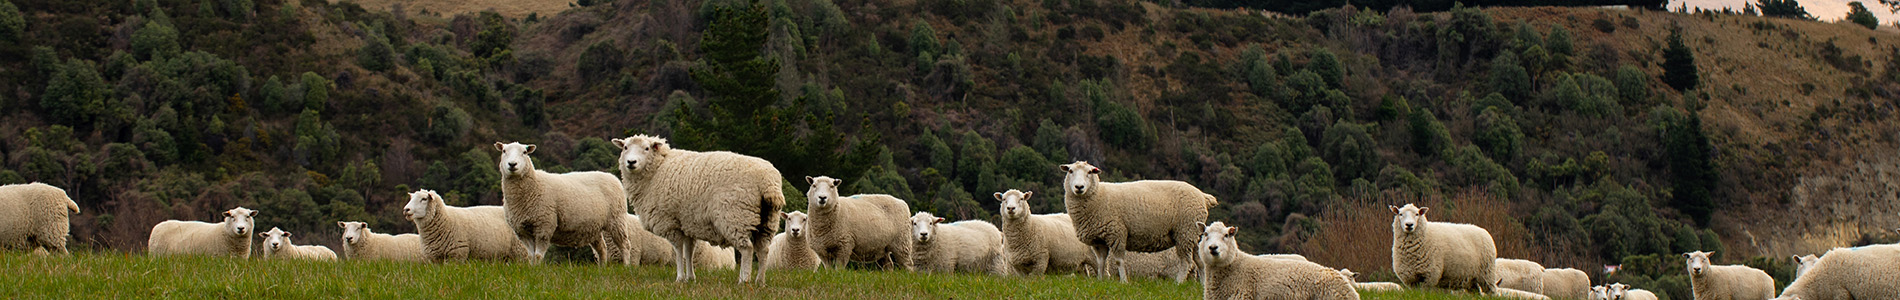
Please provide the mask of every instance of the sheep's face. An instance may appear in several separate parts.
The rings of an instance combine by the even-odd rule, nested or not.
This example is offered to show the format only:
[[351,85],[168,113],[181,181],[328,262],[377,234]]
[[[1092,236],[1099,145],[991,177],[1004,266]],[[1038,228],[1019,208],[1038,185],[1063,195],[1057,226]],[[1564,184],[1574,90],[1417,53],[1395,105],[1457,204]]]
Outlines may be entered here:
[[1066,173],[1064,181],[1063,189],[1071,195],[1081,196],[1088,194],[1099,181],[1100,168],[1095,167],[1084,161],[1078,161],[1073,163],[1059,166],[1062,171]]
[[1608,290],[1605,286],[1592,286],[1588,300],[1609,300]]
[[1429,222],[1426,216],[1429,209],[1428,207],[1419,207],[1412,204],[1407,204],[1402,207],[1392,206],[1388,206],[1391,211],[1395,214],[1392,226],[1394,234],[1414,234],[1422,230],[1424,225]]
[[413,221],[420,221],[429,218],[431,214],[436,202],[441,201],[439,196],[434,191],[428,190],[421,190],[410,193],[410,200],[403,208],[405,217]]
[[945,219],[936,217],[926,212],[919,212],[911,218],[911,222],[914,240],[921,243],[926,242],[930,242],[935,236],[936,230],[936,226]]
[[1796,277],[1800,276],[1810,269],[1818,262],[1818,258],[1814,255],[1810,254],[1811,255],[1795,256],[1792,257],[1797,264]]
[[656,163],[656,159],[661,157],[670,149],[665,139],[644,135],[637,135],[631,137],[613,140],[614,144],[622,150],[617,164],[620,171],[624,173],[642,170],[644,168],[649,168]]
[[803,212],[795,212],[785,213],[785,226],[786,233],[793,237],[802,237],[808,227],[809,216]]
[[838,189],[842,182],[842,179],[835,179],[824,176],[813,177],[807,176],[809,187],[806,193],[807,199],[813,208],[828,208],[836,204],[840,194]]
[[239,207],[224,212],[224,223],[233,235],[238,236],[245,236],[251,233],[254,229],[254,225],[253,218],[257,212],[243,207]]
[[1686,261],[1687,269],[1691,276],[1699,276],[1704,275],[1706,271],[1710,268],[1709,252],[1696,251],[1682,254]]
[[1005,192],[995,193],[992,195],[1001,202],[999,206],[1003,219],[1021,219],[1031,214],[1030,207],[1027,201],[1033,194],[1033,192],[1026,192],[1012,189]]
[[1349,282],[1356,282],[1356,277],[1357,273],[1352,271],[1348,269],[1339,269],[1338,272],[1342,278]]
[[264,245],[269,252],[275,252],[290,244],[289,238],[291,234],[275,227],[269,231],[258,235],[265,238]]
[[1231,242],[1230,237],[1237,233],[1237,227],[1228,227],[1222,222],[1217,221],[1204,227],[1201,240],[1198,244],[1197,251],[1203,261],[1211,265],[1224,265],[1232,261],[1235,256],[1241,255]]
[[498,169],[503,176],[511,177],[523,175],[533,171],[534,167],[532,161],[532,159],[528,156],[536,150],[536,146],[531,144],[511,143],[504,144],[497,141],[495,148],[502,153],[498,160]]
[[369,230],[364,222],[338,222],[338,225],[343,229],[341,239],[345,245],[357,245],[363,238],[369,234]]
[[1624,284],[1618,283],[1609,285],[1607,293],[1610,300],[1619,300],[1624,299],[1627,295],[1628,286]]

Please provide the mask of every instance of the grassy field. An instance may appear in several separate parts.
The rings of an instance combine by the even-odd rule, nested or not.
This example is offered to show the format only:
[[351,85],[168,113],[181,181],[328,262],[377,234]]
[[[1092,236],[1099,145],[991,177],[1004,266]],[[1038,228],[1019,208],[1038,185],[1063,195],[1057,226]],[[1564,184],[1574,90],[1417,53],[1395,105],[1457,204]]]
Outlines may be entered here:
[[[291,299],[334,298],[672,298],[713,299],[1197,299],[1201,286],[1143,279],[1128,285],[1071,276],[1029,278],[956,275],[905,274],[870,271],[770,272],[768,287],[736,285],[731,270],[700,271],[698,283],[672,283],[670,266],[610,267],[574,264],[532,265],[481,263],[430,265],[383,262],[341,262],[256,261],[195,257],[154,258],[141,255],[77,253],[70,257],[39,257],[10,254],[0,255],[1,285],[8,286],[7,297],[23,299],[46,298],[262,298]],[[1474,297],[1436,292],[1365,294],[1363,299],[1470,299]]]

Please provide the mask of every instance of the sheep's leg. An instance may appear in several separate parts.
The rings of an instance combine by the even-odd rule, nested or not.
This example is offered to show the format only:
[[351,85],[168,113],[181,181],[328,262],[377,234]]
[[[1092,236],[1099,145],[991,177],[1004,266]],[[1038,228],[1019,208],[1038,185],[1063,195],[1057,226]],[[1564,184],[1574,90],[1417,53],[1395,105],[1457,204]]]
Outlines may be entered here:
[[739,257],[738,260],[738,281],[742,284],[751,282],[753,261],[752,258],[755,252],[751,249],[735,249]]
[[693,259],[695,256],[697,244],[697,240],[691,239],[687,239],[682,245],[683,249],[680,253],[685,269],[685,280],[690,282],[696,278],[696,265]]
[[1109,272],[1111,263],[1108,260],[1108,249],[1106,245],[1090,245],[1091,249],[1091,257],[1096,263],[1096,276],[1099,278],[1109,278],[1111,273]]
[[1117,243],[1111,243],[1108,255],[1109,255],[1109,259],[1116,263],[1115,276],[1120,278],[1121,283],[1128,283],[1129,281],[1126,272],[1126,255],[1127,251],[1125,245]]
[[691,241],[689,240],[683,243],[679,241],[671,241],[673,250],[675,268],[676,282],[686,282],[689,280],[687,274],[688,271],[687,264],[689,262],[687,258],[690,257],[690,253],[685,250],[685,245],[690,245]]
[[1175,248],[1178,259],[1176,267],[1181,269],[1175,275],[1176,284],[1185,283],[1187,279],[1199,266],[1198,260],[1195,254],[1195,245],[1183,242],[1178,244]]
[[761,239],[757,238],[753,239],[753,253],[745,261],[750,262],[756,260],[758,272],[756,280],[761,286],[765,286],[765,275],[767,270],[764,266],[764,261],[770,252],[770,236],[769,232],[765,232],[765,237]]

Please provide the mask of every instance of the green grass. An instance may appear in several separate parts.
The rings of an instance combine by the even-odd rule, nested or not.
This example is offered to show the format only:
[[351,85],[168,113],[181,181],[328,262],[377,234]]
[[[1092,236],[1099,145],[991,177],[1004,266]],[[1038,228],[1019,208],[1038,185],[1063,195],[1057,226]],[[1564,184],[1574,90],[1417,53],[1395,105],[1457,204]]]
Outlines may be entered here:
[[[671,266],[606,267],[584,264],[553,264],[537,266],[521,264],[471,263],[434,265],[386,262],[337,262],[269,261],[198,257],[148,257],[140,254],[76,253],[69,257],[39,257],[16,254],[0,254],[0,284],[8,287],[8,298],[82,298],[105,299],[136,298],[249,298],[284,299],[337,298],[448,298],[452,299],[581,298],[798,299],[1199,299],[1200,285],[1141,279],[1129,285],[1074,276],[1000,277],[974,275],[942,275],[856,270],[780,271],[768,273],[768,286],[736,285],[733,270],[702,270],[694,283],[673,283]],[[1411,291],[1399,293],[1364,294],[1364,299],[1474,299],[1468,295],[1428,291]]]

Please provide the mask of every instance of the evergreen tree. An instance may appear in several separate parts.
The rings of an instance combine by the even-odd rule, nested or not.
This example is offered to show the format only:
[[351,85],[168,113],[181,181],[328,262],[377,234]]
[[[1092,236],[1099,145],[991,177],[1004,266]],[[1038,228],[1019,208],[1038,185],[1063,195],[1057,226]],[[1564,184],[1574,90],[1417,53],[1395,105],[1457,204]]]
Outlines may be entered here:
[[1678,90],[1686,90],[1696,87],[1699,81],[1699,77],[1693,53],[1683,41],[1680,28],[1676,28],[1668,38],[1668,47],[1663,54],[1665,61],[1663,65],[1664,73],[1662,78],[1665,83]]
[[1845,19],[1869,29],[1875,29],[1878,25],[1878,19],[1860,2],[1849,2],[1850,11]]
[[1706,226],[1714,207],[1712,194],[1719,178],[1712,160],[1708,138],[1702,131],[1700,118],[1698,114],[1691,112],[1687,117],[1670,123],[1664,134],[1663,144],[1671,177],[1673,200],[1670,205],[1690,215],[1699,225]]
[[1760,0],[1756,6],[1759,8],[1763,16],[1772,17],[1804,19],[1814,19],[1797,0]]

